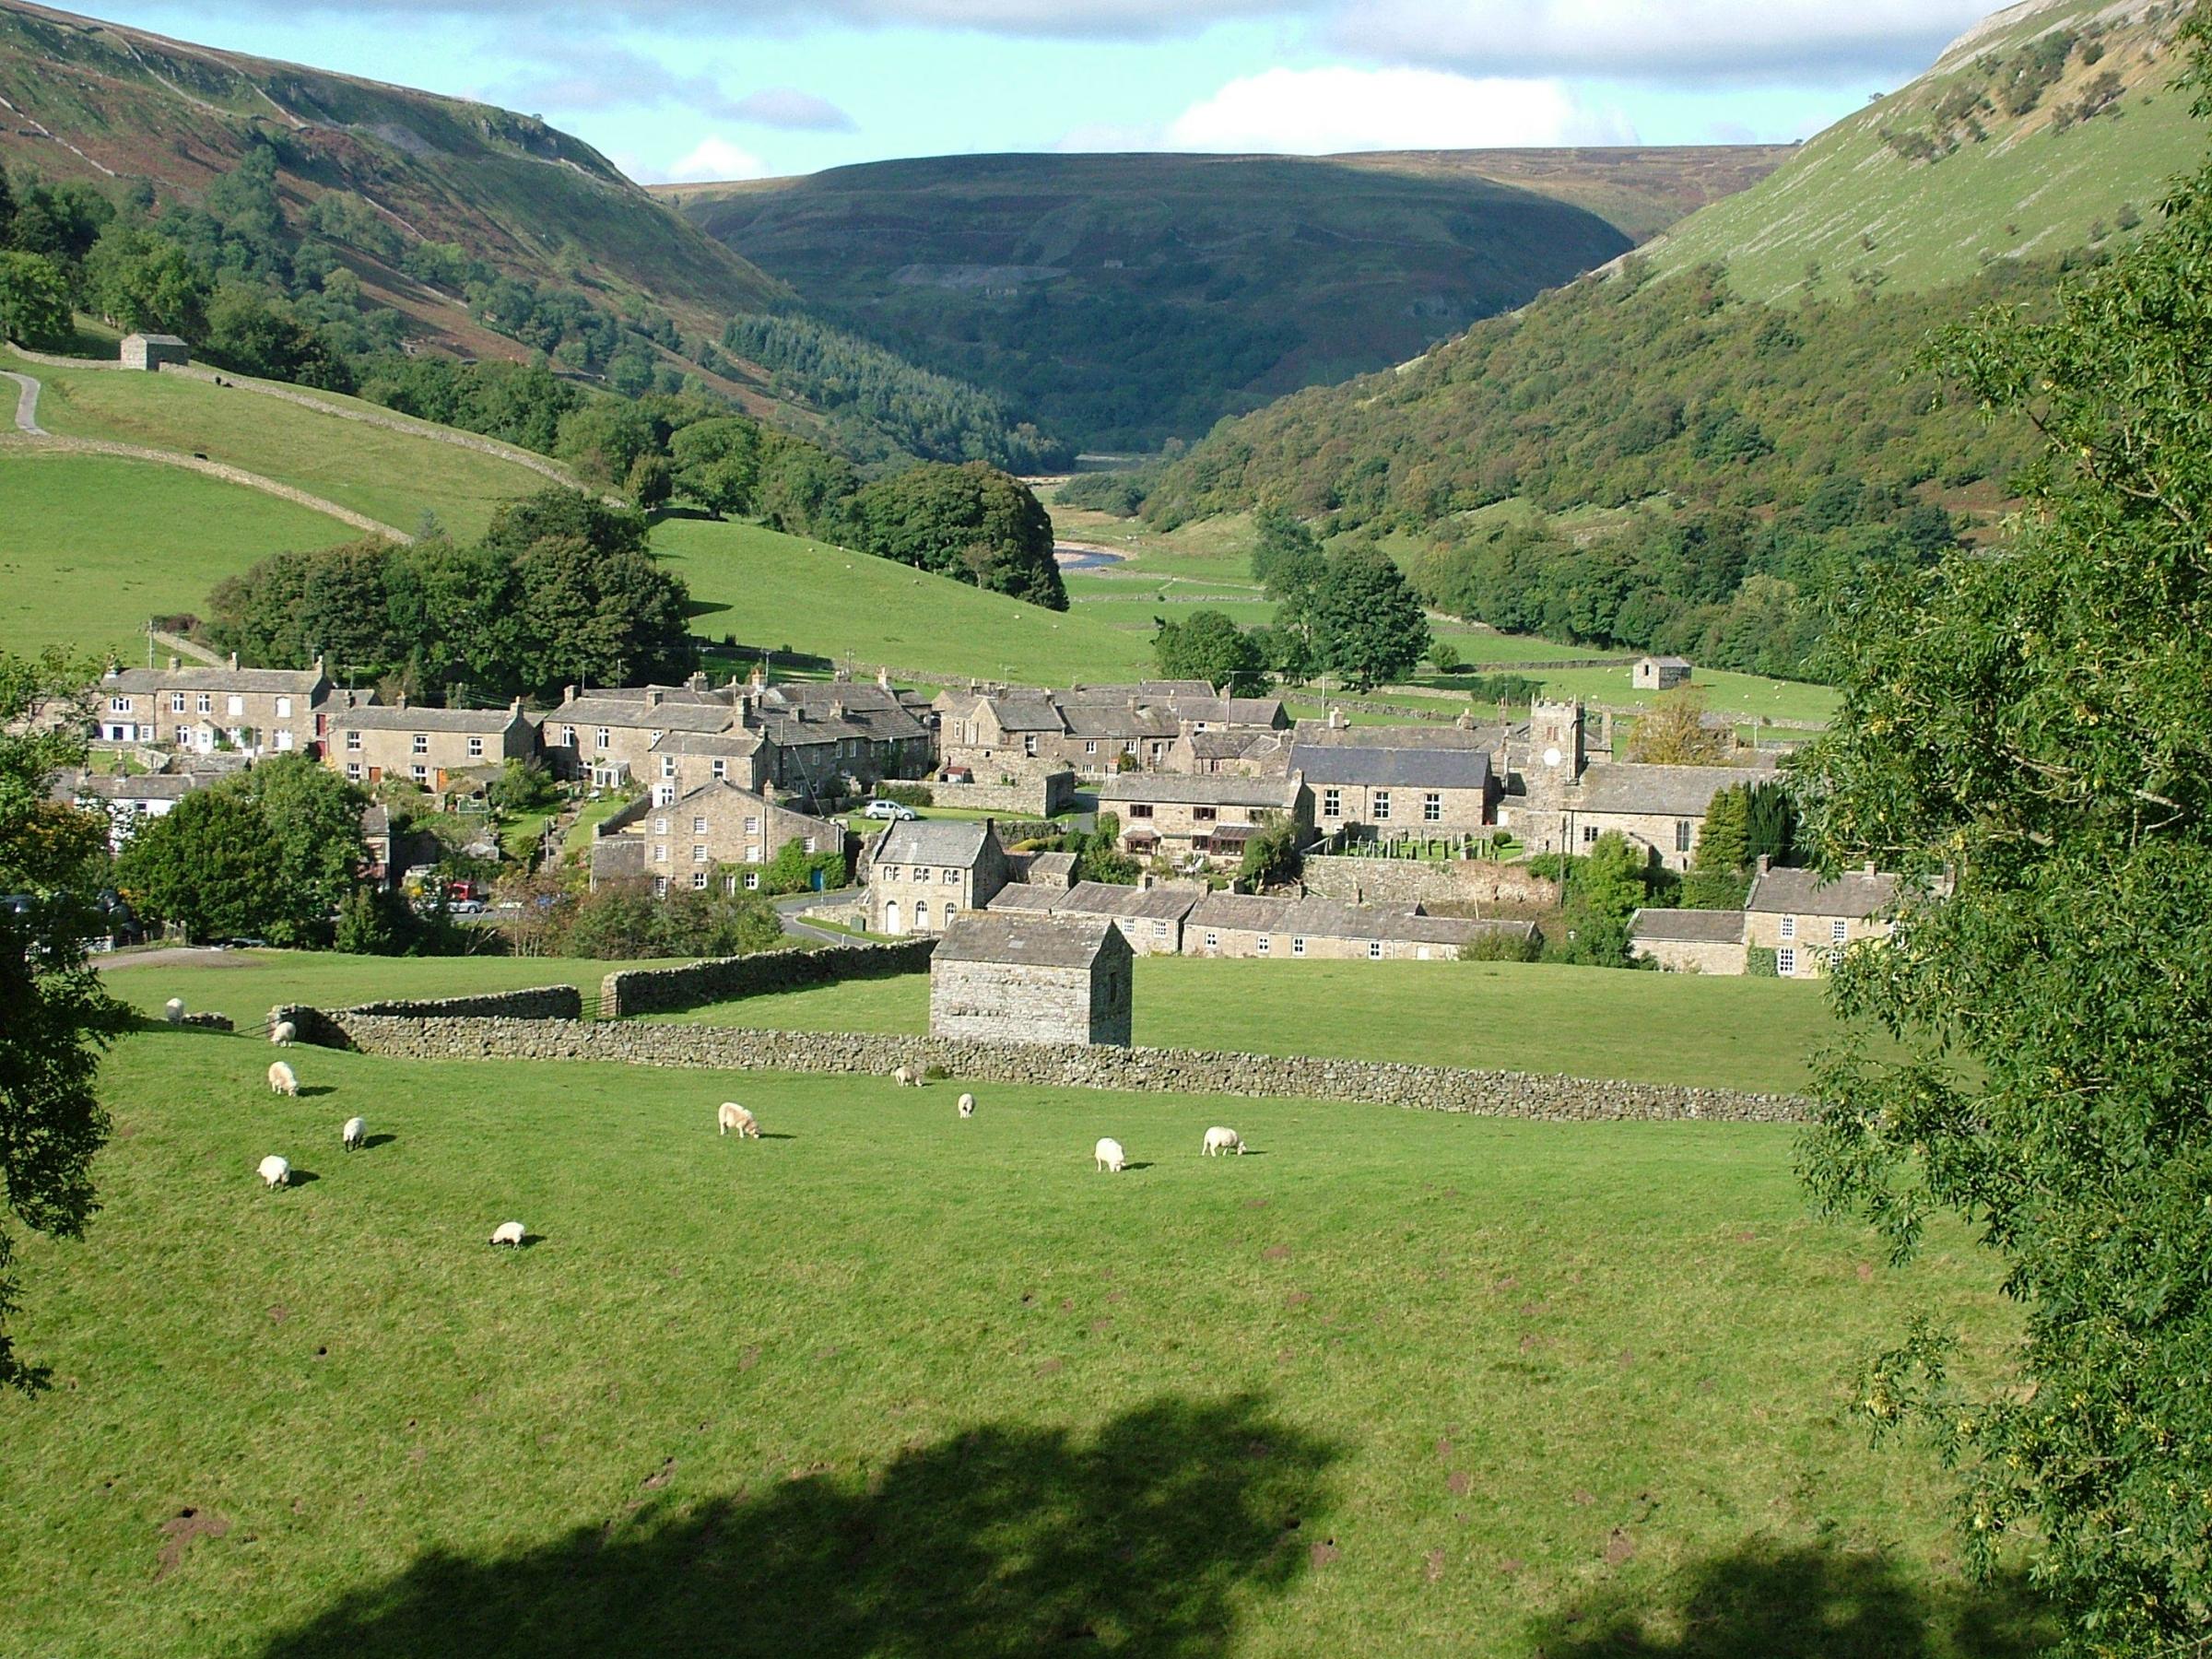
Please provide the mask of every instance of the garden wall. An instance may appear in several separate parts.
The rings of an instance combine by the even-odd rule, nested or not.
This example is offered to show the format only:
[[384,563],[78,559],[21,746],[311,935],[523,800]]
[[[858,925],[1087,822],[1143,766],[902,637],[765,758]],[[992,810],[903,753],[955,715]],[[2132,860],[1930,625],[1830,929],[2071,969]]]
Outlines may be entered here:
[[[364,1004],[341,1011],[344,1015],[425,1020],[450,1019],[580,1020],[582,1013],[582,994],[573,986],[565,984],[430,1000],[390,1000]],[[271,1010],[270,1025],[288,1019],[293,1023],[301,1041],[327,1046],[346,1046],[342,1019],[312,1006],[280,1005]]]
[[334,1027],[349,1045],[368,1053],[418,1060],[504,1059],[599,1062],[687,1068],[873,1076],[886,1080],[898,1066],[939,1067],[963,1082],[1245,1097],[1288,1097],[1547,1121],[1700,1120],[1779,1124],[1803,1120],[1807,1104],[1795,1097],[1511,1073],[1217,1052],[949,1041],[898,1035],[770,1031],[708,1026],[442,1017],[402,1018],[342,1010],[300,1022],[302,1031]]
[[1559,900],[1559,885],[1518,865],[1479,860],[1430,862],[1418,860],[1309,855],[1302,860],[1302,878],[1310,893],[1349,902],[1378,903],[1411,902],[1550,907]]
[[1077,783],[1074,771],[1063,770],[1008,783],[983,782],[961,783],[933,781],[926,784],[934,806],[971,811],[1003,811],[1047,818],[1074,806]]
[[[924,936],[894,944],[840,946],[812,951],[784,950],[714,959],[681,967],[618,971],[605,977],[601,996],[601,1017],[609,1020],[637,1014],[669,1011],[843,981],[925,971],[935,939]],[[346,1013],[383,1012],[379,1009]]]

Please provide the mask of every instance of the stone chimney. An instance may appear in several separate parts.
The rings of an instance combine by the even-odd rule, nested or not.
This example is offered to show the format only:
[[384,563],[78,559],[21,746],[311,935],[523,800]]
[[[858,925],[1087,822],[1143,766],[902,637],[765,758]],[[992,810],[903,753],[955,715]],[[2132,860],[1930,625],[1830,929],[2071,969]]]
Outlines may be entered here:
[[396,698],[395,708],[404,711],[407,706],[407,695],[403,691]]
[[696,671],[685,681],[687,688],[699,693],[704,693],[709,690],[711,683],[707,675],[702,671]]
[[1757,876],[1763,877],[1771,872],[1771,854],[1761,853],[1756,858],[1755,872]]
[[647,688],[647,704],[651,707],[657,707],[662,705],[665,700],[665,691],[659,687]]
[[749,683],[756,692],[765,690],[767,684],[767,668],[764,663],[756,665],[751,673]]
[[571,703],[576,700],[578,689],[577,686],[573,684],[569,684],[564,687],[563,693],[563,702]]
[[168,667],[172,673],[180,670],[182,665],[180,657],[172,654],[168,659]]
[[1341,708],[1333,706],[1327,712],[1326,725],[1330,731],[1345,730],[1348,723],[1345,714]]
[[831,700],[829,708],[829,715],[831,720],[843,720],[845,713],[845,708],[841,699]]
[[886,691],[892,690],[890,677],[887,666],[879,666],[876,677],[878,688]]
[[239,654],[234,651],[229,656],[229,666],[235,671],[240,667]]
[[325,657],[319,652],[312,662],[312,670],[318,678],[327,677],[325,667]]

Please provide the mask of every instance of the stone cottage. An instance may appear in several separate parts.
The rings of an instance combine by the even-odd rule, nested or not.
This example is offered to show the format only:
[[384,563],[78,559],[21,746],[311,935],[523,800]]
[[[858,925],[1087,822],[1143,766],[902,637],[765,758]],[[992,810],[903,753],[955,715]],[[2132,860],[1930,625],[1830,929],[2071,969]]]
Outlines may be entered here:
[[1244,846],[1270,818],[1288,818],[1301,826],[1301,841],[1309,837],[1313,824],[1313,799],[1300,773],[1277,778],[1250,778],[1230,773],[1192,775],[1133,772],[1105,779],[1096,790],[1100,812],[1117,814],[1121,821],[1120,845],[1135,857],[1163,856],[1183,867],[1241,859]]
[[1825,880],[1814,870],[1769,867],[1763,860],[1746,901],[1744,940],[1748,948],[1773,950],[1777,975],[1783,978],[1816,978],[1826,971],[1834,953],[1863,937],[1887,937],[1892,929],[1888,915],[1899,897],[1899,878],[1868,866]]
[[207,755],[221,747],[253,757],[290,752],[311,753],[324,736],[330,717],[355,703],[354,696],[332,686],[320,658],[306,671],[241,668],[235,653],[225,665],[182,665],[172,656],[166,668],[111,669],[97,687],[101,700],[96,735],[102,743],[165,747]]
[[537,750],[537,730],[518,700],[497,709],[426,708],[409,705],[404,699],[394,705],[370,705],[335,713],[329,722],[324,762],[350,781],[371,786],[386,780],[409,780],[431,791],[444,791],[464,774],[495,772],[508,759],[528,759]]
[[965,913],[939,939],[931,959],[930,1030],[931,1037],[1010,1042],[1130,1045],[1132,1023],[1133,959],[1127,940],[1112,922],[1021,914]]
[[888,824],[868,846],[865,859],[868,895],[868,931],[888,936],[945,932],[961,914],[983,908],[1010,880],[1009,857],[991,820],[914,819]]
[[175,335],[135,333],[124,337],[120,348],[120,359],[124,369],[156,372],[165,367],[188,365],[192,358],[188,342]]
[[1632,666],[1632,685],[1636,689],[1665,690],[1690,683],[1693,672],[1692,665],[1682,657],[1672,655],[1647,655],[1639,659]]
[[1745,914],[1741,910],[1720,911],[1646,908],[1638,910],[1631,923],[1630,954],[1669,971],[1739,976],[1746,972]]
[[845,830],[840,824],[787,808],[769,797],[725,781],[711,780],[670,802],[649,796],[631,803],[598,827],[591,852],[591,879],[594,886],[611,878],[652,877],[658,897],[678,888],[708,891],[718,874],[726,891],[759,889],[761,867],[794,840],[809,853],[839,852],[845,848]]

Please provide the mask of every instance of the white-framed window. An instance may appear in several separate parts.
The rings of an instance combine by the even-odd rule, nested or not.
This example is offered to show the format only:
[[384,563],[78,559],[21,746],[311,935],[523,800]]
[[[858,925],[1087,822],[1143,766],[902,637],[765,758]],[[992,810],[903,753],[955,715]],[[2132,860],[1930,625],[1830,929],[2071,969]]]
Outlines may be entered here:
[[292,699],[288,696],[279,696],[275,700],[275,717],[280,719],[290,719],[292,714]]
[[181,724],[175,727],[174,742],[180,746],[188,745],[191,741],[191,726]]
[[467,737],[466,744],[467,754],[472,758],[481,758],[485,751],[485,740],[481,735],[472,735]]
[[242,695],[231,694],[227,697],[227,711],[229,715],[234,717],[241,717],[244,712]]
[[670,821],[665,816],[655,818],[653,832],[658,836],[665,836],[669,833],[669,825]]
[[1368,949],[1368,956],[1370,959],[1381,959],[1383,955],[1383,948],[1382,944],[1380,940],[1369,941]]
[[677,774],[677,762],[674,756],[662,756],[661,760],[661,774],[664,779],[674,779]]
[[1429,792],[1424,794],[1422,809],[1423,821],[1432,823],[1441,822],[1442,815],[1442,797],[1440,792]]
[[1694,836],[1694,822],[1688,819],[1677,819],[1675,826],[1675,849],[1677,853],[1687,853],[1691,851]]
[[1033,735],[1024,735],[1024,756],[1033,758],[1038,754],[1038,738]]
[[704,865],[708,859],[708,848],[703,844],[694,844],[692,851],[692,862],[696,865]]
[[958,904],[948,900],[943,904],[943,924],[947,928],[951,927],[959,911]]
[[609,728],[602,727],[595,729],[594,739],[594,747],[599,750],[607,750],[611,746],[611,734]]
[[743,878],[744,887],[748,890],[758,890],[760,881],[760,875],[757,872],[747,872]]
[[345,749],[349,752],[359,752],[363,747],[362,734],[357,730],[347,730],[345,735]]
[[927,932],[929,925],[929,907],[926,900],[917,900],[914,908],[914,927],[917,932]]
[[186,693],[181,692],[171,692],[170,700],[171,712],[181,713],[186,712],[187,706]]
[[276,731],[275,735],[275,748],[279,752],[289,752],[293,747],[293,734],[288,728]]
[[665,877],[655,877],[654,881],[655,897],[665,897],[668,888],[668,879]]
[[1797,952],[1794,947],[1783,947],[1777,950],[1776,964],[1778,975],[1783,977],[1794,976],[1797,966]]
[[1600,831],[1598,826],[1586,824],[1582,829],[1582,841],[1585,845],[1594,844],[1599,840]]
[[707,888],[709,879],[709,873],[703,869],[695,871],[692,885],[695,890],[702,890]]
[[1845,919],[1837,918],[1830,921],[1831,941],[1836,944],[1844,944],[1847,939],[1847,923]]
[[1206,930],[1204,936],[1204,942],[1206,948],[1210,950],[1218,948],[1219,944],[1218,930]]
[[1306,952],[1306,939],[1302,936],[1293,936],[1292,941],[1291,954],[1295,957],[1303,957]]
[[126,696],[112,696],[109,706],[112,712],[118,713],[130,713],[133,710],[134,700]]
[[576,727],[572,725],[568,725],[563,727],[562,746],[573,748],[578,746],[578,732]]
[[410,773],[413,780],[418,783],[427,783],[429,780],[429,768],[420,764],[410,767]]
[[1153,924],[1153,936],[1157,939],[1165,939],[1168,935],[1168,924],[1161,920],[1156,920]]
[[1372,796],[1372,817],[1378,821],[1388,820],[1391,817],[1392,803],[1390,791],[1385,790],[1375,790]]
[[1779,930],[1781,938],[1784,940],[1794,940],[1797,935],[1796,923],[1798,919],[1794,915],[1785,915],[1781,918]]
[[418,732],[411,735],[411,753],[418,755],[426,755],[429,750],[429,740],[428,734]]
[[695,835],[703,835],[707,832],[708,823],[707,818],[703,816],[695,816],[692,821],[692,830]]
[[953,867],[947,867],[942,873],[941,879],[943,883],[949,885],[957,885],[959,879],[959,871]]
[[883,878],[888,881],[898,881],[900,877],[900,866],[886,866],[881,872]]
[[811,854],[817,852],[817,840],[815,836],[810,835],[805,838],[804,846],[806,853]]
[[345,773],[349,781],[359,782],[362,779],[363,768],[359,762],[350,762],[346,765]]
[[1341,789],[1332,787],[1324,790],[1322,812],[1324,818],[1335,818],[1341,817]]
[[759,833],[760,821],[758,816],[747,816],[744,821],[745,833],[749,836],[754,836]]
[[1262,935],[1257,937],[1255,948],[1256,956],[1265,957],[1271,955],[1271,935]]
[[196,712],[203,714],[212,713],[212,693],[201,692],[196,694]]
[[1097,741],[1085,741],[1084,751],[1087,756],[1096,756],[1099,747]]
[[668,863],[668,846],[664,842],[655,844],[653,848],[653,861],[657,863]]
[[722,780],[726,778],[727,764],[725,760],[718,759],[712,761],[711,766],[711,776],[716,780]]

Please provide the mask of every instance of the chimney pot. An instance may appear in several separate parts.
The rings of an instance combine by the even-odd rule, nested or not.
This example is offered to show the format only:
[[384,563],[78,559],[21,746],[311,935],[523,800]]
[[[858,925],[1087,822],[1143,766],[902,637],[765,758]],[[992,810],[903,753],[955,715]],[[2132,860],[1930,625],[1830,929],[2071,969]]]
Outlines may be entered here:
[[168,659],[169,669],[173,672],[181,669],[181,658],[172,654]]
[[578,688],[573,684],[564,686],[563,698],[564,701],[572,702],[576,700]]
[[233,652],[229,655],[229,667],[233,670],[237,670],[240,665],[239,653]]
[[1757,856],[1756,865],[1756,874],[1762,877],[1770,872],[1771,862],[1771,855],[1762,853]]

